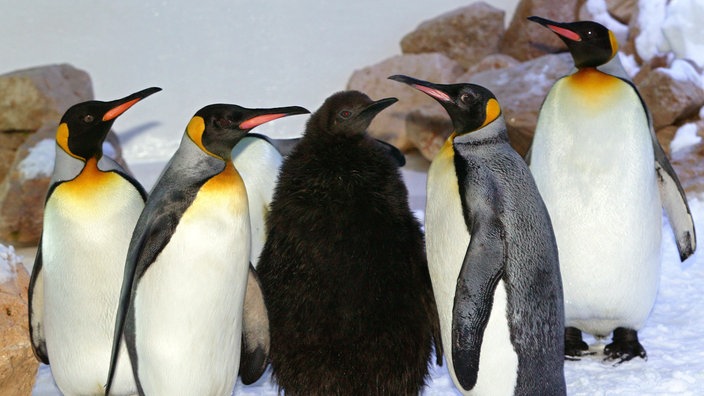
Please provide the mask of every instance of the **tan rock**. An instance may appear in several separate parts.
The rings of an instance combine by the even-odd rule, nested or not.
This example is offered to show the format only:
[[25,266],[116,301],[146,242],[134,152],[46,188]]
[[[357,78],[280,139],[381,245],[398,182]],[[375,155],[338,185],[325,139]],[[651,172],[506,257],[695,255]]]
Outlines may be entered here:
[[699,110],[704,104],[704,88],[701,83],[700,74],[696,67],[687,61],[675,60],[669,68],[644,69],[633,79],[643,99],[652,113],[654,127],[658,129],[690,116]]
[[613,18],[622,23],[628,25],[631,19],[637,8],[638,0],[606,0],[607,9],[609,13]]
[[498,52],[499,44],[504,32],[504,11],[482,2],[477,2],[470,5],[442,15],[423,23],[414,31],[405,36],[401,41],[401,46],[403,54],[414,54],[439,52],[456,61],[466,68],[470,67],[487,55]]
[[30,395],[38,367],[38,362],[33,354],[29,338],[28,321],[28,306],[27,308],[29,275],[20,262],[10,266],[15,276],[0,285],[0,312],[3,316],[3,320],[0,320],[0,394],[4,396],[23,396]]
[[432,160],[442,147],[448,136],[453,132],[453,127],[449,116],[439,103],[434,103],[419,107],[409,113],[406,119],[406,129],[408,138],[423,156],[427,159]]
[[53,142],[56,126],[45,126],[29,137],[17,151],[9,172],[0,186],[0,239],[3,243],[21,247],[37,244],[41,235],[43,215],[43,206],[48,187],[53,166],[53,156],[43,166],[36,164],[39,168],[31,175],[26,175],[20,170],[19,165],[23,160],[29,156],[30,150],[48,139]]
[[471,76],[471,75],[486,71],[500,69],[510,67],[517,66],[520,62],[513,58],[507,55],[501,54],[492,54],[487,56],[467,69],[466,76]]
[[57,124],[64,112],[73,104],[93,98],[92,85],[89,75],[85,72],[67,64],[61,64],[21,70],[0,76],[0,131],[35,131],[47,122]]
[[406,85],[388,79],[390,75],[403,74],[429,81],[440,83],[454,82],[464,71],[460,64],[442,54],[432,53],[433,54],[400,55],[390,58],[379,63],[354,72],[347,85],[347,89],[358,90],[376,100],[387,97],[395,97],[400,100],[376,116],[369,129],[370,135],[388,142],[405,151],[414,148],[406,136],[406,115],[411,111],[425,104],[434,101],[426,95],[411,88]]
[[9,170],[15,156],[15,152],[27,138],[31,134],[28,132],[15,131],[11,132],[0,132],[0,180],[3,180]]
[[530,16],[538,16],[559,22],[568,22],[577,20],[581,0],[567,0],[558,2],[551,0],[522,0],[517,6],[512,19],[506,31],[500,44],[500,52],[511,56],[520,61],[524,61],[539,57],[546,54],[566,51],[566,46],[553,32],[538,24],[526,19]]
[[[697,196],[704,199],[704,121],[695,122],[697,129],[697,134],[703,140],[691,147],[677,151],[670,156],[672,164],[688,197]],[[676,127],[668,127],[664,129],[674,130],[673,136],[677,129]],[[660,140],[660,132],[658,132],[658,137]]]

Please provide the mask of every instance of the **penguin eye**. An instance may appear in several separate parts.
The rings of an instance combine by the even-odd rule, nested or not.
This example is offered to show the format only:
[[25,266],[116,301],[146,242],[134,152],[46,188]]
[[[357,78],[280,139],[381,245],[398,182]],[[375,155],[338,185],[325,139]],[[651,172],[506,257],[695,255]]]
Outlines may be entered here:
[[464,103],[468,103],[470,102],[472,98],[471,97],[468,93],[463,93],[460,97],[460,101]]
[[345,119],[349,118],[352,114],[350,111],[346,110],[342,110],[339,114],[341,118]]
[[84,115],[82,119],[83,122],[88,124],[93,122],[94,121],[94,117],[92,115],[88,114],[86,115]]

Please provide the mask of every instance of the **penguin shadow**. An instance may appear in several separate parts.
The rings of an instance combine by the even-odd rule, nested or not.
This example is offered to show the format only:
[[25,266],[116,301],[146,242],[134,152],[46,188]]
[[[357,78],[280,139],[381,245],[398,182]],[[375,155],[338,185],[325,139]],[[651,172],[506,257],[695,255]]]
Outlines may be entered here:
[[151,121],[139,125],[135,127],[126,130],[119,133],[119,140],[122,145],[129,142],[133,139],[145,133],[150,130],[162,125],[162,123],[157,121]]

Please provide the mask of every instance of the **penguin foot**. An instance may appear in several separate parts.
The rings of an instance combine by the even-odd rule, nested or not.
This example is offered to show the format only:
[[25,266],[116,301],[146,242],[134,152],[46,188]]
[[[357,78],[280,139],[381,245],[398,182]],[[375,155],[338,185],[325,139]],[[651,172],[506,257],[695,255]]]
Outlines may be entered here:
[[584,342],[582,336],[582,332],[578,328],[572,327],[566,327],[564,339],[565,339],[565,353],[566,359],[571,360],[579,360],[578,357],[595,354],[592,352],[588,352],[589,348],[588,344]]
[[647,360],[647,354],[644,348],[639,342],[636,330],[619,327],[614,330],[612,340],[613,342],[605,346],[604,353],[606,356],[604,360],[612,361],[617,360],[616,365],[623,363],[637,357]]

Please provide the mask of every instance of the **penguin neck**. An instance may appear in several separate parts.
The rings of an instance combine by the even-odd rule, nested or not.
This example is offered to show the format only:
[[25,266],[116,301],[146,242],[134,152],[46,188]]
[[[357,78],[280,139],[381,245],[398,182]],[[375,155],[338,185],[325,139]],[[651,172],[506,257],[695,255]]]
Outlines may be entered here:
[[208,178],[223,171],[226,165],[226,161],[222,159],[214,157],[202,151],[200,147],[192,141],[190,137],[185,134],[184,135],[177,151],[172,158],[167,166],[167,168],[179,169],[185,175],[191,175]]
[[86,164],[83,160],[77,158],[67,153],[57,143],[55,153],[54,169],[52,175],[51,182],[52,184],[73,179],[80,174]]
[[104,172],[99,169],[98,164],[98,159],[92,157],[87,159],[83,168],[77,177],[78,178],[96,179],[100,177]]
[[505,123],[503,116],[501,115],[495,119],[495,120],[483,127],[475,131],[458,135],[453,139],[453,144],[463,144],[478,145],[502,143],[508,143],[509,141]]

